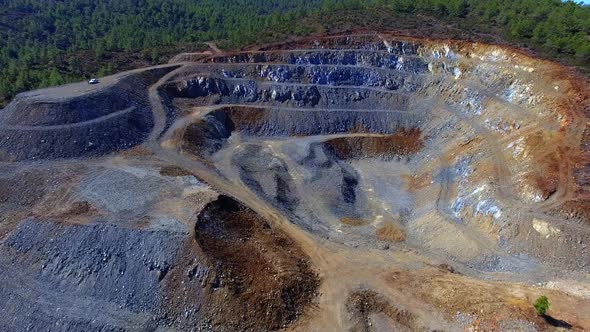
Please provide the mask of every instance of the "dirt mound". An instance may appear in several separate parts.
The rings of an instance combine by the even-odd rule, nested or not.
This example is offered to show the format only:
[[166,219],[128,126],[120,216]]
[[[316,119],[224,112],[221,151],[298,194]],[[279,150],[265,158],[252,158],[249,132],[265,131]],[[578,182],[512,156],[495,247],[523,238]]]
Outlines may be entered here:
[[423,146],[420,129],[415,128],[408,131],[402,129],[391,135],[383,136],[364,136],[344,137],[332,139],[325,142],[326,147],[340,159],[379,158],[387,159],[396,157],[409,156],[418,152]]
[[273,228],[253,211],[227,196],[220,196],[217,200],[206,206],[197,218],[195,233],[197,242],[212,263],[219,277],[219,285],[228,291],[229,298],[223,311],[213,316],[216,323],[226,327],[236,326],[252,330],[274,330],[286,326],[303,313],[305,308],[315,296],[319,283],[318,278],[312,270],[305,255],[294,242],[279,230]]
[[406,235],[404,231],[400,227],[396,225],[392,222],[386,222],[380,227],[376,230],[376,236],[378,240],[389,242],[400,242],[406,240]]
[[367,224],[367,222],[363,220],[355,218],[345,217],[341,217],[340,220],[341,223],[345,225],[354,226],[362,226]]
[[378,331],[380,328],[373,328],[372,315],[377,314],[382,314],[389,318],[390,328],[396,331],[426,331],[427,329],[422,325],[417,317],[409,311],[396,308],[387,298],[371,290],[358,290],[349,295],[346,303],[346,307],[351,316],[352,327],[348,330],[352,332]]

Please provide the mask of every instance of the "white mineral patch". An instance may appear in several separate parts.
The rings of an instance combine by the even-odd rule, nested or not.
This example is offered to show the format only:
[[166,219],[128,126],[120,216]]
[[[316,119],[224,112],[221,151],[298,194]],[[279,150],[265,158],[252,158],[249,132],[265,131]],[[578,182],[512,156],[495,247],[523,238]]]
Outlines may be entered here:
[[512,149],[512,154],[515,158],[525,154],[525,145],[524,138],[519,138],[519,139],[508,144],[507,148],[508,150]]
[[495,219],[499,219],[502,215],[502,212],[500,208],[496,205],[495,205],[493,200],[483,200],[478,202],[476,206],[476,213],[486,215],[492,215]]
[[392,45],[386,40],[383,40],[385,46],[386,46],[388,53],[393,53],[394,49]]
[[403,70],[404,61],[405,61],[403,57],[399,57],[399,58],[396,64],[396,70]]
[[588,284],[573,280],[556,280],[554,281],[550,281],[546,283],[545,288],[559,290],[568,293],[572,295],[581,297],[585,299],[590,300],[590,285]]
[[524,83],[516,79],[504,92],[503,96],[506,101],[513,103],[534,105],[539,102],[539,97],[533,93],[533,89],[532,84],[528,83]]
[[459,79],[460,78],[462,74],[461,70],[457,67],[456,66],[453,70],[453,72],[455,79]]
[[533,219],[532,223],[533,227],[538,233],[542,235],[546,238],[550,238],[552,236],[558,235],[562,231],[557,228],[552,226],[547,222],[541,220],[535,219]]

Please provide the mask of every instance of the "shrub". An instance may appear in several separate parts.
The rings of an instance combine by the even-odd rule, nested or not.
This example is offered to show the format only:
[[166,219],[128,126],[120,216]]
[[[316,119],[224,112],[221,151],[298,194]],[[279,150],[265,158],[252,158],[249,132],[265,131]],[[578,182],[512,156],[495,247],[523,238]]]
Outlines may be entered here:
[[547,297],[543,295],[536,299],[536,300],[533,304],[537,313],[537,314],[542,316],[546,313],[549,308],[550,304],[548,299]]

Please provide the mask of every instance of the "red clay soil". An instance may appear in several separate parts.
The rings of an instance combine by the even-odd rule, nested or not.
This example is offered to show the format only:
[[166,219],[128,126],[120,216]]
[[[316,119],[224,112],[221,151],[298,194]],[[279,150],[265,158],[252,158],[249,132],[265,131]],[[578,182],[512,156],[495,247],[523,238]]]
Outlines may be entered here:
[[560,167],[560,162],[558,158],[557,154],[551,154],[545,158],[539,164],[541,168],[540,171],[535,174],[531,174],[529,180],[536,188],[540,189],[543,199],[547,199],[554,193],[558,190],[559,185]]
[[364,136],[342,137],[329,140],[324,143],[330,151],[334,152],[337,157],[344,160],[349,159],[369,158],[380,157],[387,159],[396,156],[409,156],[421,150],[423,146],[420,129],[414,128],[409,130],[399,129],[395,134],[384,136]]

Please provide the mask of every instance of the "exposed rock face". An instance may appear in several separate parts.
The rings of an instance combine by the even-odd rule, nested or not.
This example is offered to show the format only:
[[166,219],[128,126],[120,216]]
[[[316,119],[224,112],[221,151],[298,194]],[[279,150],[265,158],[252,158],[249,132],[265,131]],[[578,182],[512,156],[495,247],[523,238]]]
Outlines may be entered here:
[[[559,147],[579,143],[578,134],[583,128],[572,120],[587,108],[586,89],[581,90],[561,80],[552,64],[533,60],[514,52],[493,47],[457,43],[445,45],[418,41],[380,41],[333,38],[319,49],[269,50],[212,57],[209,63],[193,65],[178,73],[165,90],[181,105],[203,106],[212,103],[223,105],[188,127],[181,147],[215,163],[217,168],[230,177],[238,170],[239,179],[252,190],[271,202],[307,229],[320,229],[339,239],[339,219],[348,217],[372,220],[401,218],[408,222],[410,244],[425,245],[485,270],[512,269],[514,264],[530,270],[542,260],[576,269],[590,269],[585,260],[587,235],[571,231],[571,239],[556,240],[570,243],[569,249],[560,246],[553,257],[547,257],[541,240],[533,239],[535,213],[517,213],[523,203],[533,211],[544,206],[557,206],[572,180],[558,181],[564,167],[558,165],[560,156],[576,160],[583,152],[578,149],[565,151]],[[453,220],[452,227],[468,228],[477,239],[470,239],[478,249],[468,258],[462,249],[435,245],[433,239],[447,237],[445,228],[426,221],[434,214],[445,220]],[[315,197],[324,205],[311,209],[304,199],[277,199],[279,190],[291,197]],[[403,190],[415,178],[430,178],[432,183],[409,193]],[[305,163],[317,157],[317,143],[323,146],[326,162],[307,167]],[[194,80],[206,83],[197,95],[186,91]],[[345,162],[350,171],[326,171],[325,166]],[[501,256],[489,247],[520,253],[518,258]],[[344,196],[328,205],[331,187]],[[381,202],[387,209],[367,207],[368,201]],[[302,179],[285,181],[293,174],[310,174]],[[419,133],[404,139],[394,136],[405,132]],[[584,100],[579,106],[571,102],[572,97]],[[261,139],[272,143],[272,148],[257,142]],[[396,173],[380,183],[387,171]],[[437,188],[442,188],[444,194],[436,200]],[[392,202],[393,192],[404,199]],[[326,138],[319,135],[343,135],[337,138]],[[546,209],[548,220],[555,217]],[[576,173],[572,164],[564,166]],[[532,248],[522,243],[536,243]],[[514,237],[527,237],[513,242]]]
[[[7,331],[44,330],[51,326],[63,331],[102,330],[153,329],[157,326],[151,316],[157,316],[162,305],[162,298],[158,293],[159,283],[173,267],[177,251],[182,242],[183,234],[165,231],[144,231],[123,228],[110,224],[97,224],[90,226],[60,225],[29,220],[24,222],[2,244],[0,261],[2,285],[0,292],[5,300],[0,306],[3,317],[14,317],[2,321],[2,329]],[[37,297],[37,301],[32,301],[31,296]]]
[[[554,299],[553,313],[576,328],[589,328],[587,299],[590,231],[588,184],[590,87],[566,69],[501,47],[460,42],[419,40],[374,35],[309,39],[233,53],[198,54],[199,62],[188,61],[130,72],[102,79],[99,86],[73,85],[24,93],[0,113],[0,293],[7,301],[0,304],[0,329],[76,331],[176,330],[263,331],[290,328],[301,330],[461,330],[466,329],[547,330],[553,322],[537,317],[528,302],[542,292]],[[559,285],[559,290],[532,288],[527,284]],[[174,58],[179,61],[192,59],[190,54]],[[568,289],[563,280],[576,282]]]

